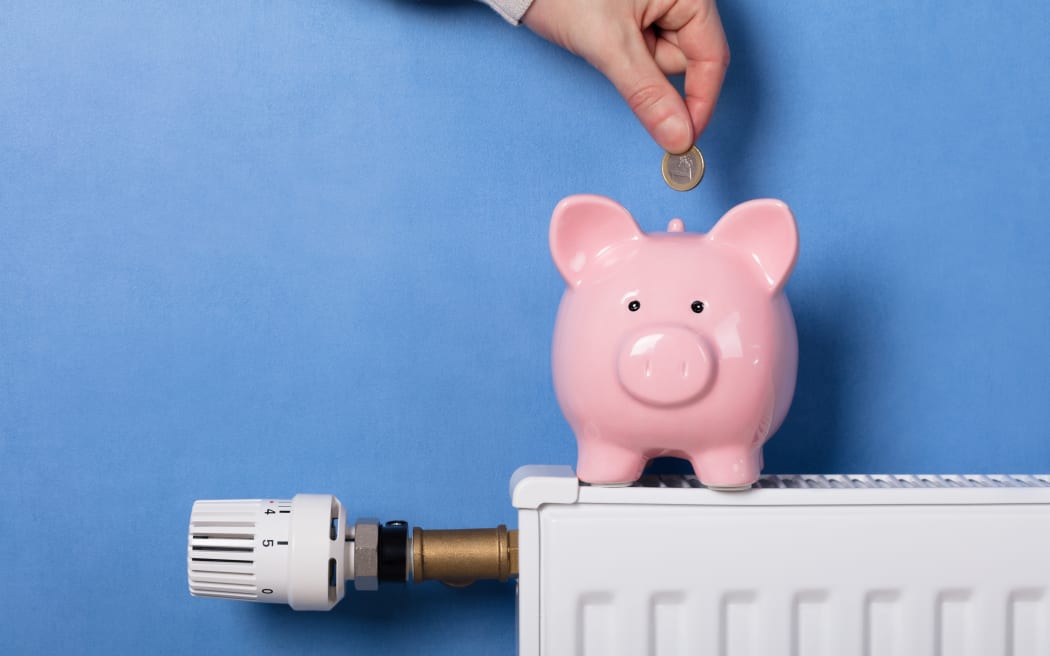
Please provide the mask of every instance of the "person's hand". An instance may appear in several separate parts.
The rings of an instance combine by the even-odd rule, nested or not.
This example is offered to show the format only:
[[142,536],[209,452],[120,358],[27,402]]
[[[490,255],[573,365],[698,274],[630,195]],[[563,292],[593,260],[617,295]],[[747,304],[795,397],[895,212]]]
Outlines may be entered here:
[[[608,77],[656,142],[667,151],[681,154],[693,145],[711,118],[729,61],[729,49],[714,0],[534,0],[521,21],[539,35],[583,57]],[[685,72],[685,95],[684,102],[666,76]]]

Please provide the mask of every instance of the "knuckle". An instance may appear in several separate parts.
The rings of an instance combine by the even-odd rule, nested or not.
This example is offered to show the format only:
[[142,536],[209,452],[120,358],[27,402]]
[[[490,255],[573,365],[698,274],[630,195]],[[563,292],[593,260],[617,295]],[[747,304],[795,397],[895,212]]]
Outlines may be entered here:
[[650,112],[659,106],[665,95],[665,90],[664,85],[653,82],[643,83],[625,95],[625,99],[629,107],[637,114],[645,114]]

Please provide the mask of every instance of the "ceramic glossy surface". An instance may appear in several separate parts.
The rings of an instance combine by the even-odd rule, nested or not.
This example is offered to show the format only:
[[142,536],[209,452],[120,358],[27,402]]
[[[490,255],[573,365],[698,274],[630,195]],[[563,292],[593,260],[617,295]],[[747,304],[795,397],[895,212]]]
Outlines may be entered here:
[[783,289],[798,257],[798,233],[793,215],[783,202],[768,199],[750,201],[731,209],[708,234],[685,232],[682,220],[672,219],[666,233],[644,233],[627,210],[616,202],[600,196],[580,195],[566,198],[554,210],[550,231],[551,256],[567,285],[558,313],[552,348],[553,379],[558,401],[578,440],[578,478],[589,483],[614,484],[637,480],[649,458],[667,455],[689,459],[703,484],[724,488],[743,488],[756,481],[762,466],[761,446],[781,425],[794,393],[798,354],[795,323]]

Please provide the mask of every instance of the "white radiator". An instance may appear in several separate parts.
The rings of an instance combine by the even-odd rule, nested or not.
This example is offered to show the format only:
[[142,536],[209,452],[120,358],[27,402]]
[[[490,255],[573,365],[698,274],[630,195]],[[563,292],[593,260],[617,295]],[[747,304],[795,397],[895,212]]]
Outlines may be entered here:
[[728,494],[702,488],[692,476],[648,478],[629,488],[580,486],[570,467],[522,467],[511,480],[512,501],[519,512],[520,567],[518,605],[519,655],[524,656],[709,656],[1050,656],[1050,476],[823,476],[763,477],[758,489]]

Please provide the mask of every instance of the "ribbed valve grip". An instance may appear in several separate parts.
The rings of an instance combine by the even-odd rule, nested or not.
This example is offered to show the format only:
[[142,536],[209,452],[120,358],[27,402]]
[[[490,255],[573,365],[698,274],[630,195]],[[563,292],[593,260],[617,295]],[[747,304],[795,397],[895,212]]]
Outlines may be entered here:
[[345,509],[335,496],[299,494],[291,500],[260,499],[250,500],[199,500],[194,503],[190,520],[187,561],[189,588],[191,595],[274,603],[287,603],[297,610],[328,610],[341,600],[345,591]]

